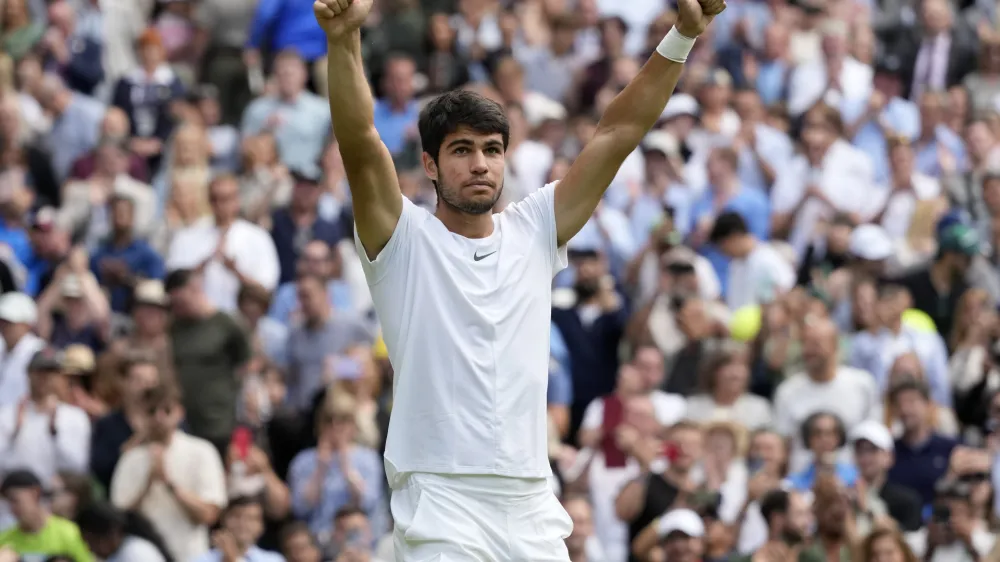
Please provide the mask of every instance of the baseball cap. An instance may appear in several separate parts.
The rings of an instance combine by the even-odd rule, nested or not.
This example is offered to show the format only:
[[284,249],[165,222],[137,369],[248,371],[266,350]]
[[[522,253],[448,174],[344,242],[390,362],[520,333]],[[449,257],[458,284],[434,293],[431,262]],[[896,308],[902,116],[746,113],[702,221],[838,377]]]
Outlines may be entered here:
[[133,292],[133,299],[135,304],[140,304],[164,307],[168,305],[168,296],[161,281],[151,279],[138,282]]
[[667,513],[659,520],[657,528],[659,536],[664,538],[673,533],[682,533],[689,537],[700,538],[704,536],[705,530],[703,522],[700,516],[694,511],[690,509],[676,509]]
[[76,375],[81,375],[89,373],[95,369],[96,363],[94,352],[87,346],[80,344],[74,344],[67,347],[63,353],[63,369],[67,374]]
[[62,371],[64,367],[63,355],[53,348],[47,347],[36,352],[32,357],[28,364],[27,369],[28,372],[46,371]]
[[697,117],[700,111],[700,107],[696,99],[688,94],[681,93],[672,95],[660,116],[661,121],[669,120],[681,116],[688,116]]
[[316,185],[320,180],[321,176],[321,172],[318,166],[314,164],[297,166],[290,169],[289,173],[294,185]]
[[31,471],[27,470],[15,470],[8,473],[0,484],[0,494],[5,496],[11,490],[31,488],[42,488],[41,480]]
[[676,137],[667,131],[655,130],[647,134],[642,143],[642,149],[647,152],[659,152],[667,156],[680,154],[680,145]]
[[978,234],[975,229],[963,224],[955,224],[941,231],[938,236],[939,252],[949,252],[960,253],[969,256],[973,256],[979,253],[980,240]]
[[891,434],[884,424],[873,420],[867,420],[856,426],[850,433],[850,439],[852,442],[863,441],[869,442],[880,450],[891,452],[894,450],[894,442]]
[[37,321],[37,308],[33,299],[24,293],[16,292],[11,292],[0,296],[0,319],[12,323],[34,325]]
[[887,259],[893,254],[893,246],[892,241],[884,229],[880,226],[872,224],[865,224],[859,226],[852,231],[849,242],[849,252],[857,258],[869,261],[879,261]]

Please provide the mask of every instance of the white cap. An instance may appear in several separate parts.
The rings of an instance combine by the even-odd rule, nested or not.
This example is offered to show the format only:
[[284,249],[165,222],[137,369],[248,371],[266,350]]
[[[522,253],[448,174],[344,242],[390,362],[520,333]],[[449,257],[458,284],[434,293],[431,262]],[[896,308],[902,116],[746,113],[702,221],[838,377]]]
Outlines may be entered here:
[[12,323],[34,325],[37,321],[37,308],[33,299],[26,294],[18,292],[11,292],[0,296],[0,319]]
[[680,152],[680,146],[676,137],[667,131],[655,130],[647,134],[642,143],[642,148],[647,151],[657,151],[667,155],[678,155]]
[[682,93],[678,93],[671,96],[666,106],[660,116],[660,120],[669,120],[679,116],[686,115],[697,117],[699,113],[700,107],[696,99],[691,95]]
[[869,442],[881,450],[890,452],[894,451],[894,443],[892,435],[886,426],[879,422],[872,420],[867,420],[856,426],[850,433],[850,438],[853,443],[862,440]]
[[865,224],[857,227],[851,234],[849,245],[849,252],[858,258],[870,261],[879,261],[887,259],[893,255],[893,243],[889,236],[882,227],[872,224]]
[[523,109],[526,120],[530,127],[534,128],[539,126],[548,121],[560,121],[565,120],[568,114],[566,109],[561,103],[543,96],[537,96],[528,99],[523,105]]
[[660,537],[666,537],[674,532],[680,532],[690,537],[700,538],[704,536],[705,530],[703,522],[700,516],[692,510],[688,509],[675,509],[662,516],[658,522],[657,530]]
[[137,282],[133,293],[135,303],[159,306],[166,306],[169,301],[168,295],[166,293],[162,282],[154,279],[148,279]]

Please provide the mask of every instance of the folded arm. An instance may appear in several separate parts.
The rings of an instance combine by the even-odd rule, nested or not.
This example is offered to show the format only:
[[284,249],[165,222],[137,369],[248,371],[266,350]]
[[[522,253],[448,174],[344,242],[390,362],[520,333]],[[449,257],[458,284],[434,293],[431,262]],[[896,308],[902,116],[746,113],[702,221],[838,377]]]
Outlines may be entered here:
[[391,155],[381,140],[374,126],[374,103],[362,63],[360,31],[355,31],[328,42],[328,64],[329,82],[338,86],[331,89],[329,96],[334,135],[338,142],[349,184],[357,233],[369,259],[374,259],[390,239],[402,212],[402,197]]

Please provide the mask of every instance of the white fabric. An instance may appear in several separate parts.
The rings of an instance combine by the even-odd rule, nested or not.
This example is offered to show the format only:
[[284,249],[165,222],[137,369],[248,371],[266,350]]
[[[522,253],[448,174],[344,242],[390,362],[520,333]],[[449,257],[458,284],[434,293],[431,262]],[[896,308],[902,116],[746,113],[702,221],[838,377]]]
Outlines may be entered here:
[[[661,390],[653,390],[650,394],[650,399],[653,404],[657,422],[664,427],[669,427],[684,419],[687,412],[686,400],[683,396],[668,393]],[[597,429],[602,425],[604,413],[604,398],[599,398],[590,402],[585,410],[581,426],[582,429]]]
[[628,526],[617,517],[615,502],[622,489],[631,481],[640,476],[642,470],[635,458],[628,458],[624,467],[607,467],[603,452],[598,450],[593,452],[593,460],[589,463],[587,479],[595,533],[605,552],[605,562],[625,562],[628,558]]
[[88,469],[90,450],[91,427],[90,420],[86,413],[76,406],[60,403],[55,410],[55,437],[50,432],[50,416],[40,411],[33,402],[25,405],[24,420],[15,437],[14,432],[17,422],[19,405],[13,404],[0,408],[0,474],[16,469],[30,469],[47,487],[60,469],[76,473],[86,473]]
[[795,286],[796,274],[789,262],[769,243],[758,241],[747,257],[731,260],[728,271],[728,291],[726,297],[727,306],[734,311],[749,305],[768,303]]
[[842,90],[829,97],[831,90],[827,89],[830,83],[826,62],[821,60],[800,65],[792,71],[788,84],[788,113],[794,117],[802,114],[822,99],[839,109],[842,100],[863,100],[869,97],[873,89],[874,72],[871,66],[860,62],[849,56],[843,61],[839,77],[839,83]]
[[695,43],[696,38],[690,38],[683,35],[678,31],[676,27],[671,27],[671,29],[658,45],[655,51],[668,60],[680,63],[686,62],[687,58]]
[[865,420],[881,421],[882,417],[882,402],[880,392],[873,376],[862,370],[841,366],[832,380],[824,383],[817,383],[804,373],[798,373],[788,378],[778,386],[774,397],[775,427],[778,432],[792,440],[793,445],[790,463],[790,474],[805,469],[809,462],[809,454],[800,438],[802,423],[812,414],[823,411],[833,413],[840,418],[848,432]]
[[[218,453],[212,443],[176,430],[164,454],[165,473],[175,487],[193,494],[203,501],[223,508],[227,501],[224,470]],[[147,517],[162,536],[168,549],[176,560],[189,560],[210,550],[208,527],[191,521],[179,502],[162,482],[155,482],[136,510]],[[115,469],[110,488],[110,500],[116,507],[129,509],[138,499],[148,483],[152,462],[149,445],[142,445],[124,453]]]
[[905,238],[911,226],[911,220],[919,201],[924,201],[936,198],[941,195],[941,188],[940,183],[936,178],[918,173],[914,173],[911,180],[912,190],[896,191],[885,188],[874,190],[871,194],[871,217],[885,209],[880,223],[893,241]]
[[568,265],[565,249],[557,249],[553,182],[493,216],[494,231],[484,239],[469,239],[450,232],[436,217],[404,198],[403,209],[391,239],[371,262],[355,232],[356,241],[395,374],[393,382],[393,414],[388,430],[385,456],[387,476],[391,485],[399,473],[418,472],[497,475],[518,478],[546,478],[551,472],[548,457],[546,393],[548,377],[552,277]]
[[12,349],[8,351],[5,340],[0,339],[0,406],[9,405],[16,405],[28,394],[28,383],[27,366],[34,354],[45,347],[46,342],[34,334],[28,333],[20,339]]
[[569,558],[564,540],[572,531],[573,521],[543,480],[530,481],[489,476],[452,476],[433,474],[410,474],[392,494],[391,509],[394,519],[394,549],[396,562],[464,562],[470,560],[529,560],[535,562],[567,562]]
[[947,84],[947,75],[952,38],[949,33],[941,33],[934,37],[924,39],[918,53],[914,68],[914,79],[911,96],[912,100],[918,100],[925,90],[938,92],[946,90]]
[[[237,219],[229,228],[225,241],[224,253],[235,260],[237,269],[244,275],[257,282],[269,291],[274,291],[278,283],[280,270],[276,249],[269,233],[260,227],[242,219]],[[167,270],[197,267],[214,253],[219,243],[220,229],[212,222],[195,224],[177,232],[171,242],[166,259]],[[204,269],[204,291],[213,305],[225,312],[234,312],[237,308],[237,298],[240,287],[240,280],[218,260],[213,260]]]
[[800,259],[809,243],[814,239],[820,222],[832,218],[836,211],[864,213],[874,188],[874,169],[868,155],[842,140],[837,140],[831,146],[824,157],[820,169],[812,169],[804,156],[797,156],[784,171],[780,171],[772,193],[773,213],[780,214],[792,212],[806,194],[809,186],[813,184],[834,204],[832,208],[814,197],[803,204],[793,219],[789,241]]

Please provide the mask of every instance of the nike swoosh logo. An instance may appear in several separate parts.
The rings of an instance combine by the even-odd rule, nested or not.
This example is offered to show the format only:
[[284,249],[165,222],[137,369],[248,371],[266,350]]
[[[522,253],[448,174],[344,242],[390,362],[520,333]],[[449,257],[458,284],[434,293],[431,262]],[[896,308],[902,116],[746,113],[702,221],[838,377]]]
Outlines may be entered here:
[[496,251],[494,251],[484,255],[478,255],[478,253],[474,255],[474,260],[478,262],[496,253]]

